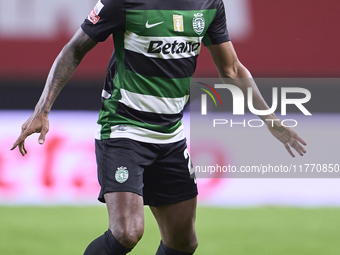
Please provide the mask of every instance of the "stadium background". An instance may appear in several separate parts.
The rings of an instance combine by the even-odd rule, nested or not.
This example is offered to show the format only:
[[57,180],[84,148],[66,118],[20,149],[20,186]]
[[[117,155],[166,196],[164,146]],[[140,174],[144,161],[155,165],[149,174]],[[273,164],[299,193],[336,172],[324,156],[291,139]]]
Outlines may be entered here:
[[[20,126],[30,115],[40,94],[49,69],[58,53],[93,7],[97,0],[0,0],[0,206],[0,217],[6,219],[7,206],[41,206],[98,205],[96,198],[98,191],[93,143],[93,137],[98,110],[100,106],[100,96],[107,63],[112,51],[112,38],[97,47],[86,56],[73,77],[58,98],[50,115],[51,129],[44,146],[37,145],[38,136],[30,137],[26,142],[29,154],[22,158],[17,151],[11,153],[9,149],[20,132]],[[322,78],[333,78],[333,85],[323,86],[311,85],[312,94],[323,95],[323,102],[312,101],[310,106],[313,110],[313,120],[306,120],[296,129],[308,142],[308,153],[304,159],[297,159],[296,163],[340,163],[338,155],[340,141],[336,131],[340,128],[337,79],[340,75],[340,37],[337,16],[340,10],[340,3],[336,0],[225,0],[229,31],[240,60],[252,73],[254,77],[299,78],[303,77]],[[340,233],[332,228],[338,224],[324,211],[326,207],[338,207],[340,203],[340,190],[339,179],[216,179],[198,179],[200,191],[199,205],[205,207],[202,212],[209,207],[246,208],[256,206],[279,206],[287,210],[283,215],[291,214],[293,219],[298,213],[289,207],[318,208],[323,211],[302,213],[301,218],[316,214],[311,223],[327,217],[331,222],[322,224],[335,231],[322,232],[330,234],[329,240],[339,237]],[[241,155],[259,153],[256,145],[238,146],[237,136],[230,137],[230,146],[204,142],[205,151],[213,156],[220,152],[224,161],[242,161]],[[195,78],[217,77],[217,73],[206,49],[202,47]],[[257,134],[262,147],[270,148],[273,161],[277,159],[290,160],[282,146],[267,138],[266,130]],[[260,217],[268,213],[255,208],[245,212],[234,208],[235,215],[243,215],[238,223],[244,223],[248,217]],[[3,240],[0,247],[9,254],[28,254],[23,251],[11,253],[5,249]],[[19,211],[9,211],[7,223]],[[210,222],[203,230],[219,227]],[[314,254],[337,254],[330,251],[324,253],[319,251]],[[187,113],[184,122],[188,126],[189,122]],[[29,208],[34,215],[39,213],[33,208]],[[307,222],[305,228],[308,232],[311,225]],[[6,240],[10,240],[10,235],[3,234]],[[291,254],[305,254],[296,250]],[[279,215],[280,210],[269,213]],[[264,150],[260,157],[268,155]],[[229,232],[229,238],[234,234]],[[219,254],[225,254],[217,249]]]

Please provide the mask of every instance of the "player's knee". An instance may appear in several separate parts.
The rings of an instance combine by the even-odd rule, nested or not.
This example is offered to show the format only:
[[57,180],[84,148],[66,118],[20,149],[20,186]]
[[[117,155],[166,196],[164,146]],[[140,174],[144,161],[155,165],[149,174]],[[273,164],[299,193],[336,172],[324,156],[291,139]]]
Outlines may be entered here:
[[115,232],[114,230],[116,239],[124,246],[128,248],[133,248],[143,236],[144,228],[145,227],[138,225],[140,226],[129,227],[131,228],[126,227],[122,228],[117,231],[116,229]]

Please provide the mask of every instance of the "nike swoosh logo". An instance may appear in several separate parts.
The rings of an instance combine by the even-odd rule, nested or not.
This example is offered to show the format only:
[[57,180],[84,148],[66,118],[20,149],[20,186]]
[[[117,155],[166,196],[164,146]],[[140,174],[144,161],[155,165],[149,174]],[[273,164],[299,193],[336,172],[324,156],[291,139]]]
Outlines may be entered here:
[[153,27],[161,24],[165,22],[164,21],[152,24],[150,24],[149,25],[148,20],[145,25],[147,29],[148,28],[152,28]]

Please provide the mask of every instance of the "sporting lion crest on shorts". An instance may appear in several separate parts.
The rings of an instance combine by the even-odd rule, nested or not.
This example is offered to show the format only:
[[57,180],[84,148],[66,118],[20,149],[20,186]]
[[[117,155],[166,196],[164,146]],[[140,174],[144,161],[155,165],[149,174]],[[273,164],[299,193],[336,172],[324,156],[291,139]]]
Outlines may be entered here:
[[123,183],[128,179],[129,175],[129,173],[127,168],[123,166],[119,167],[118,167],[115,174],[115,178],[119,183]]

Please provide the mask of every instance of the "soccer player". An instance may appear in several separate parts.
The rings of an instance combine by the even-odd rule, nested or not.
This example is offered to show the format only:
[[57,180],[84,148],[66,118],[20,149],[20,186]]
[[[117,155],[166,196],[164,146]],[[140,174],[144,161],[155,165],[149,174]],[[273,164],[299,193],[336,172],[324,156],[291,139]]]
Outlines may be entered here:
[[[251,74],[239,61],[229,37],[226,25],[226,19],[222,0],[100,0],[75,34],[58,55],[50,71],[42,94],[31,117],[23,124],[21,133],[11,149],[18,147],[23,157],[27,152],[24,143],[26,138],[33,133],[40,133],[38,143],[43,144],[49,128],[48,114],[58,94],[70,78],[86,53],[113,34],[115,51],[110,60],[102,95],[103,101],[99,116],[95,145],[98,170],[98,177],[101,188],[98,200],[107,204],[109,219],[109,229],[88,246],[84,254],[89,255],[126,254],[135,246],[142,236],[144,224],[143,205],[149,205],[158,223],[162,239],[156,255],[169,255],[193,254],[198,244],[194,225],[195,219],[197,190],[195,179],[190,177],[190,161],[181,121],[184,106],[188,99],[190,81],[195,69],[197,59],[202,43],[207,47],[222,78],[251,78]],[[299,143],[306,144],[297,134],[275,121],[275,127],[268,127],[271,133],[282,142],[290,154],[294,156],[291,146],[302,156],[306,151]],[[269,109],[252,79],[245,79],[249,82],[235,83],[245,92],[249,86],[253,88],[253,100],[255,108],[261,110]],[[260,117],[263,119],[276,119],[275,114]]]

